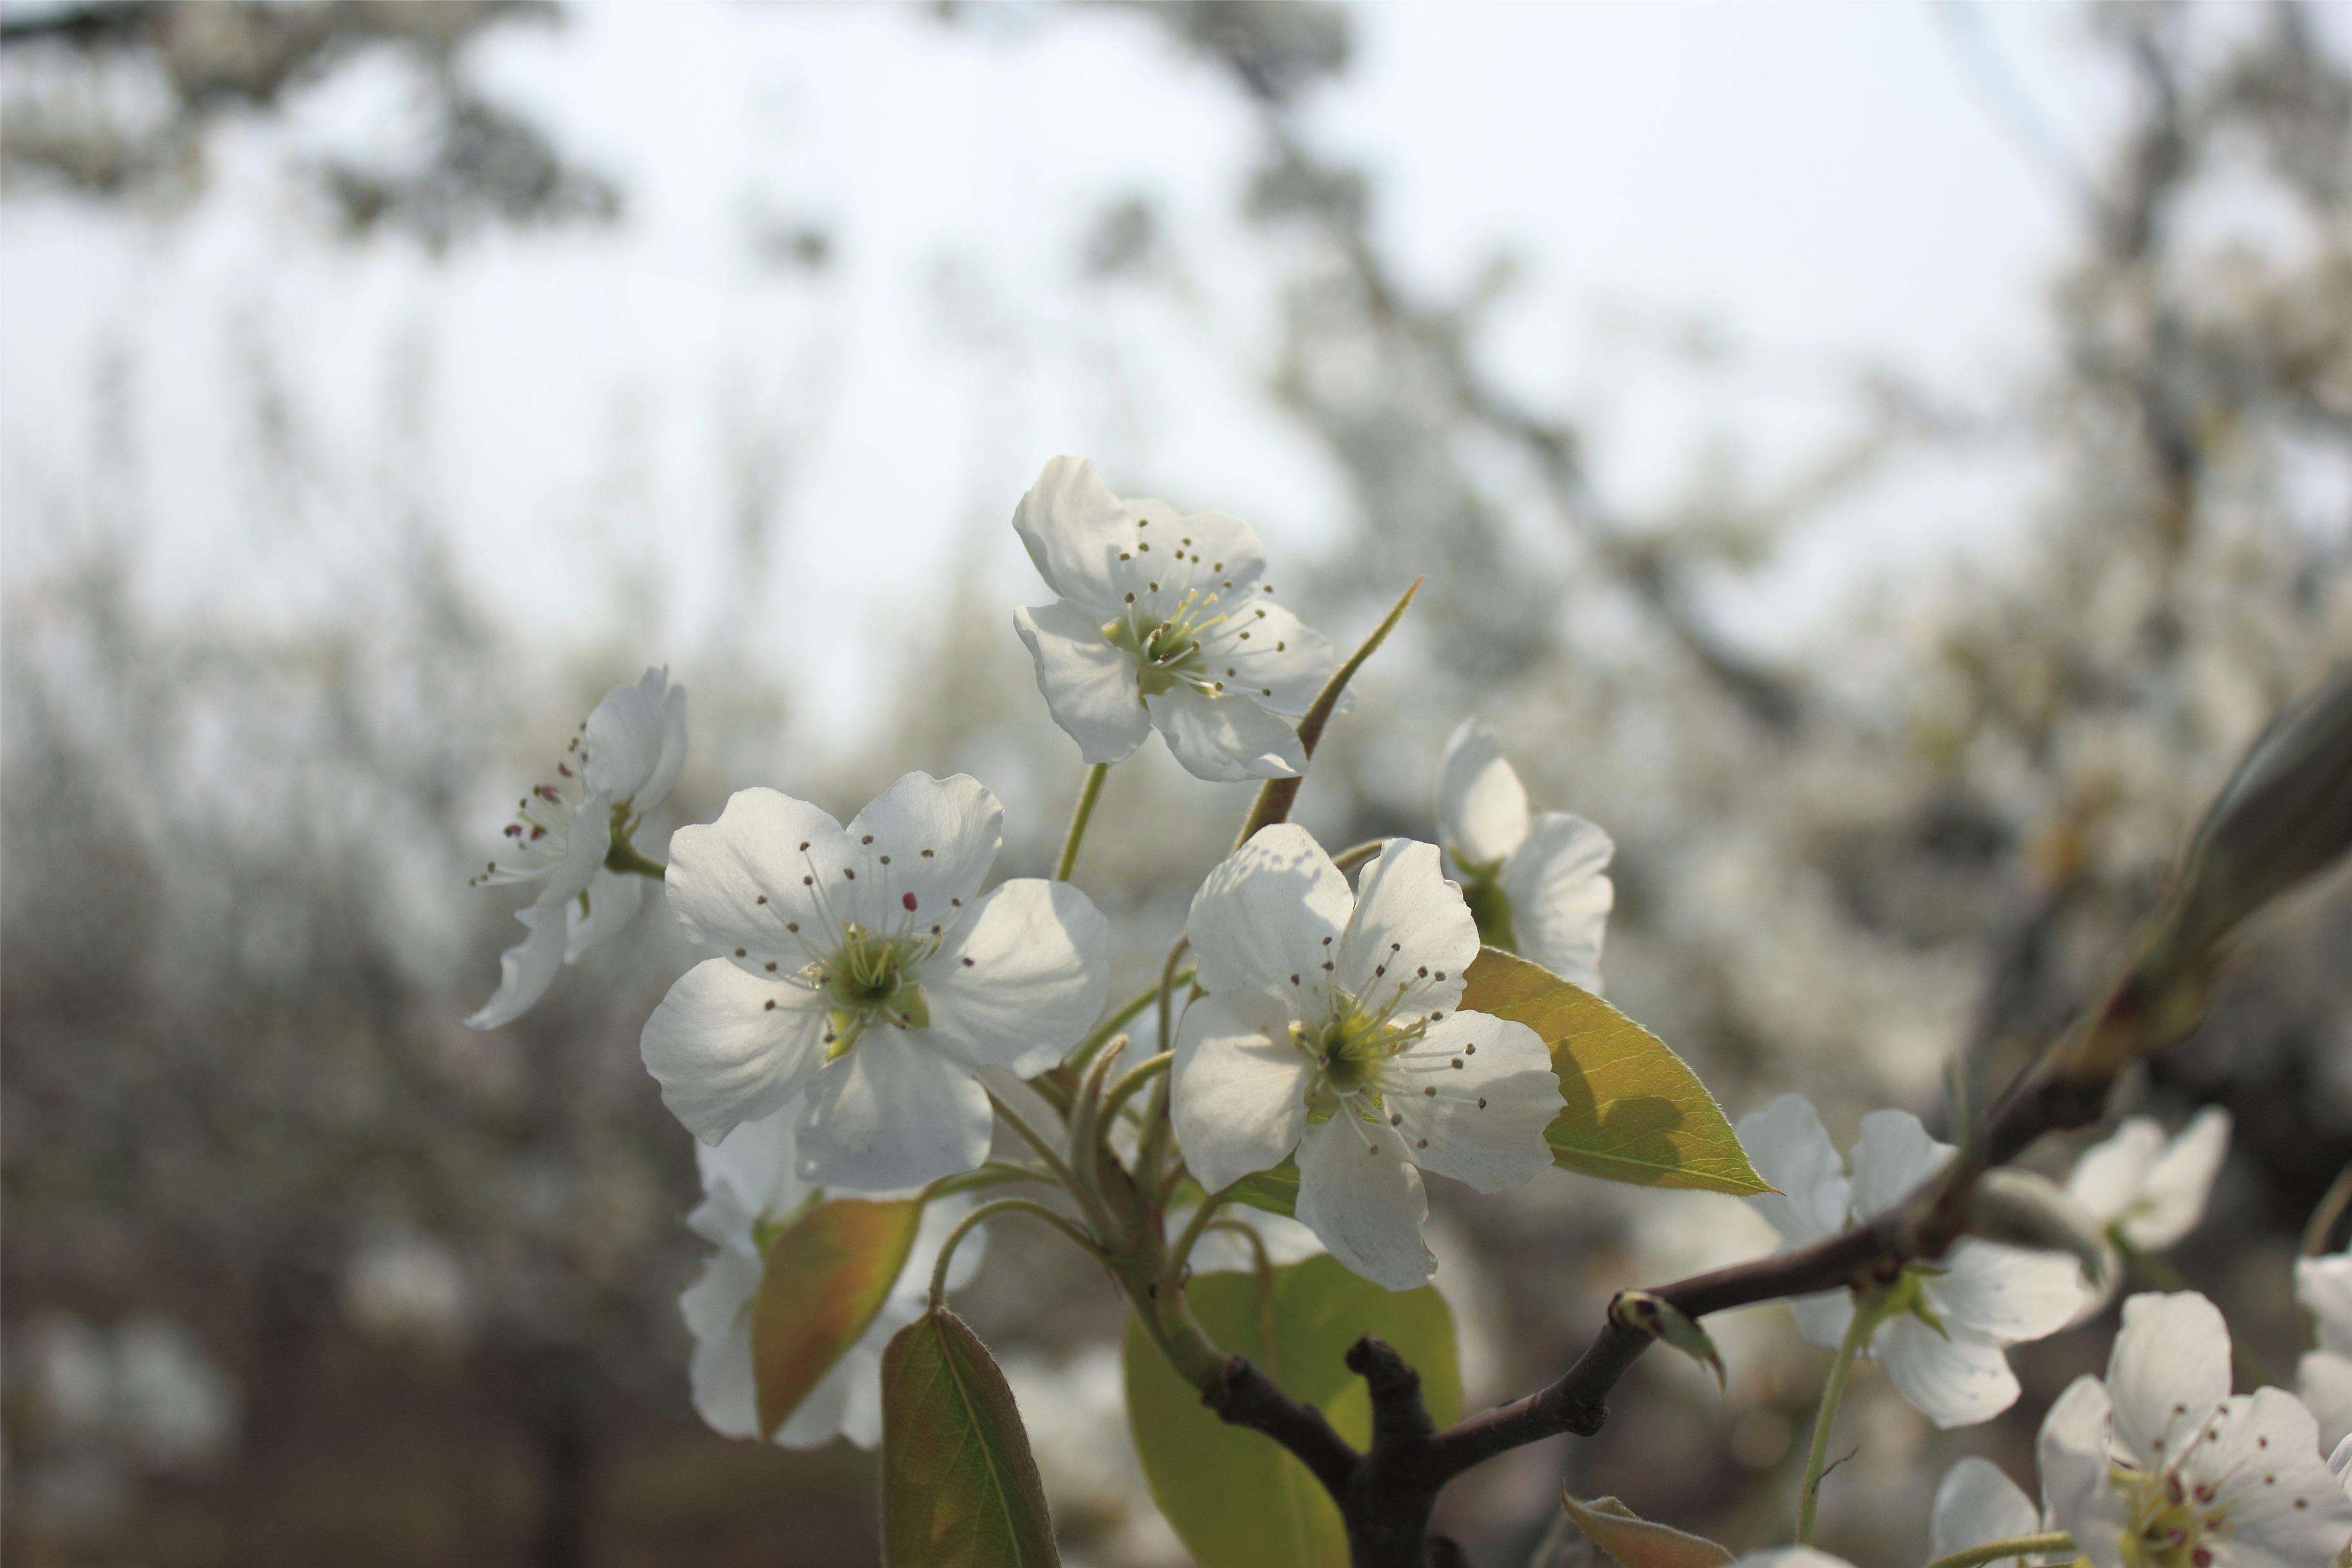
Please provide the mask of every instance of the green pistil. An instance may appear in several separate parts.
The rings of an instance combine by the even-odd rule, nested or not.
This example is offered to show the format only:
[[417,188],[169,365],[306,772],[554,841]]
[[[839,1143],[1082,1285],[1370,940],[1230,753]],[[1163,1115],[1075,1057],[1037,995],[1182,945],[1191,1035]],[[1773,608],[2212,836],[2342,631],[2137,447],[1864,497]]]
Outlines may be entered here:
[[1361,1010],[1350,998],[1338,996],[1335,1017],[1315,1028],[1294,1022],[1291,1032],[1294,1044],[1321,1068],[1307,1100],[1310,1122],[1327,1121],[1353,1095],[1359,1115],[1375,1121],[1383,1105],[1380,1090],[1373,1086],[1381,1065],[1411,1043],[1415,1031],[1399,1028]]
[[879,1021],[899,1028],[921,1028],[929,1026],[928,1004],[919,986],[909,977],[916,943],[909,939],[875,934],[855,924],[845,928],[843,943],[831,961],[824,966],[819,981],[829,997],[827,1048],[828,1061],[849,1052],[870,1025]]

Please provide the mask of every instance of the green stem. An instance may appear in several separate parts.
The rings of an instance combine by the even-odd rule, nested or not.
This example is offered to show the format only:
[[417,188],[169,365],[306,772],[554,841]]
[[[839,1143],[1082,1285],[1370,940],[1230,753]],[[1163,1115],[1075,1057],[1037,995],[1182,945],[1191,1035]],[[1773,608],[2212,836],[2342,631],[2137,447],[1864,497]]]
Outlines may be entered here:
[[1883,1316],[1882,1304],[1876,1297],[1857,1297],[1850,1326],[1838,1350],[1824,1385],[1802,1477],[1794,1540],[1797,1545],[1809,1545],[1812,1539],[1819,1495],[1830,1440],[1853,1363],[1869,1342]]
[[1055,880],[1066,881],[1071,877],[1086,831],[1111,764],[1101,763],[1090,765],[1079,795],[1054,875]]
[[929,1309],[938,1311],[944,1303],[947,1279],[955,1250],[971,1229],[1000,1215],[1017,1212],[1045,1220],[1089,1254],[1099,1256],[1099,1247],[1092,1237],[1065,1216],[1035,1200],[1008,1197],[992,1200],[973,1209],[952,1228],[943,1243],[933,1270],[929,1294]]
[[1219,1209],[1228,1201],[1224,1192],[1205,1195],[1192,1215],[1185,1228],[1169,1252],[1163,1272],[1163,1284],[1171,1284],[1182,1279],[1190,1255]]
[[1008,1125],[1036,1152],[1055,1176],[1078,1202],[1088,1223],[1106,1232],[1111,1228],[1104,1212],[1058,1151],[999,1097],[992,1093],[990,1099],[997,1116]]
[[[1140,992],[1125,1003],[1075,1050],[1066,1064],[1076,1073],[1082,1075],[1097,1052],[1125,1026],[1155,1002],[1161,994],[1161,984],[1156,984]],[[1174,976],[1174,984],[1182,984],[1191,981],[1192,971],[1185,970]]]
[[2076,1552],[2076,1545],[2066,1531],[2053,1531],[1987,1542],[1943,1556],[1927,1564],[1926,1568],[1977,1568],[2008,1558]]
[[627,839],[619,839],[611,844],[604,860],[605,868],[619,874],[634,874],[657,880],[666,879],[667,865],[643,855]]
[[[2108,1237],[2129,1271],[2158,1289],[2168,1292],[2190,1291],[2196,1288],[2164,1257],[2139,1249],[2126,1238],[2119,1226],[2109,1226]],[[2240,1375],[2253,1386],[2272,1385],[2276,1383],[2266,1359],[2231,1327],[2229,1332],[2235,1365]]]
[[1374,839],[1361,842],[1348,848],[1332,857],[1335,867],[1345,875],[1379,854],[1388,841],[1384,839]]
[[1104,1095],[1097,1118],[1097,1125],[1106,1129],[1111,1126],[1126,1101],[1153,1080],[1169,1070],[1172,1063],[1172,1053],[1163,1051],[1139,1064],[1122,1076]]
[[922,1190],[921,1197],[926,1202],[951,1194],[1024,1181],[1036,1182],[1047,1185],[1056,1184],[1051,1173],[1006,1162],[991,1162],[972,1171],[939,1179]]

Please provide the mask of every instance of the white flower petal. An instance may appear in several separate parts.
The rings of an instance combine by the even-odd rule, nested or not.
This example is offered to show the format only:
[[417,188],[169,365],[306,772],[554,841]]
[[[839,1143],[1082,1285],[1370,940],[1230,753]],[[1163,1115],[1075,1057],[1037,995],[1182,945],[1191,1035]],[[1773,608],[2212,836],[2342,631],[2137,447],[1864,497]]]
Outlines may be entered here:
[[722,1436],[747,1439],[758,1436],[756,1389],[748,1316],[762,1277],[762,1264],[755,1253],[723,1248],[711,1255],[695,1281],[680,1295],[680,1310],[696,1342],[689,1360],[689,1382],[694,1407],[705,1422]]
[[2150,1164],[2137,1205],[2122,1220],[2126,1238],[2143,1250],[2161,1250],[2179,1243],[2203,1217],[2210,1189],[2227,1152],[2231,1127],[2230,1113],[2217,1106],[2199,1111]]
[[1314,1076],[1311,1062],[1286,1037],[1287,1016],[1274,999],[1258,994],[1202,996],[1186,1009],[1178,1036],[1170,1079],[1171,1118],[1189,1168],[1204,1191],[1217,1192],[1243,1176],[1277,1163],[1297,1146],[1306,1123],[1306,1094]]
[[1545,1131],[1565,1105],[1543,1041],[1528,1026],[1482,1014],[1455,1012],[1431,1027],[1418,1042],[1385,1066],[1380,1079],[1388,1107],[1412,1161],[1423,1168],[1462,1182],[1483,1193],[1496,1193],[1522,1184],[1553,1163]]
[[1851,1194],[1841,1158],[1812,1105],[1800,1094],[1784,1094],[1739,1119],[1734,1131],[1758,1173],[1778,1191],[1747,1199],[1790,1245],[1802,1245],[1833,1235],[1844,1228]]
[[681,773],[688,751],[688,699],[684,687],[669,686],[663,700],[663,725],[660,752],[652,773],[635,793],[633,808],[639,816],[653,810],[666,802]]
[[1280,714],[1302,716],[1313,703],[1339,665],[1339,656],[1330,641],[1291,612],[1260,595],[1245,599],[1235,595],[1224,619],[1203,633],[1198,642],[1211,679],[1223,681],[1227,689]]
[[1948,1471],[1936,1494],[1931,1517],[1930,1555],[1939,1559],[1981,1545],[2035,1533],[2041,1527],[2040,1513],[2032,1499],[1997,1466],[1983,1458],[1971,1456],[1959,1460]]
[[1987,1421],[2015,1403],[2021,1390],[1999,1344],[1987,1337],[1948,1325],[1944,1332],[1908,1314],[1892,1319],[1874,1335],[1873,1348],[1903,1397],[1941,1429]]
[[808,939],[833,930],[833,891],[849,855],[850,842],[834,818],[814,805],[764,787],[736,792],[715,823],[682,827],[672,837],[666,887],[669,903],[693,942],[705,952],[726,957],[749,972],[793,973],[809,961]]
[[2047,1337],[2072,1323],[2089,1295],[2080,1264],[2071,1256],[1965,1238],[1942,1261],[1943,1273],[1926,1276],[1922,1288],[1931,1306],[1948,1326],[1970,1330],[2008,1345]]
[[2232,1568],[2294,1568],[2326,1564],[2352,1541],[2352,1503],[2321,1457],[2314,1418],[2299,1401],[2281,1389],[2264,1387],[2247,1396],[2233,1396],[2208,1428],[2208,1436],[2178,1467],[2184,1481],[2196,1493],[2210,1491],[2227,1504],[2226,1552],[2220,1560]]
[[2067,1193],[2104,1226],[2120,1219],[2139,1195],[2166,1140],[2161,1126],[2151,1118],[2135,1116],[2124,1120],[2110,1137],[2083,1153],[2067,1181]]
[[1354,901],[1345,879],[1313,837],[1294,824],[1277,824],[1262,830],[1209,873],[1191,904],[1185,931],[1195,954],[1198,984],[1212,994],[1227,995],[1253,990],[1271,991],[1286,998],[1293,1017],[1321,1017],[1329,984],[1321,965],[1347,926]]
[[2116,1443],[2144,1468],[2158,1468],[2179,1457],[2184,1444],[2231,1394],[2231,1344],[2222,1315],[2207,1298],[2193,1292],[2135,1294],[2124,1303],[2121,1327],[2111,1352],[2107,1385],[2115,1406],[2113,1425]]
[[1846,1561],[1808,1546],[1786,1546],[1748,1552],[1739,1558],[1730,1568],[1853,1568]]
[[2297,1261],[2294,1267],[2294,1287],[2297,1301],[2315,1318],[2320,1346],[2339,1355],[2352,1356],[2352,1250]]
[[1821,1349],[1835,1349],[1843,1342],[1855,1311],[1853,1295],[1842,1289],[1791,1299],[1788,1301],[1803,1339]]
[[1092,462],[1065,456],[1053,458],[1017,506],[1013,524],[1040,574],[1057,595],[1097,612],[1097,621],[1118,613],[1119,593],[1112,570],[1119,552],[1131,546],[1133,521],[1123,503],[1110,492]]
[[1476,718],[1465,720],[1449,738],[1438,766],[1436,807],[1440,834],[1448,851],[1465,866],[1489,867],[1504,860],[1524,843],[1530,825],[1527,794],[1513,767],[1501,757],[1498,740],[1492,729]]
[[739,1124],[766,1116],[800,1091],[824,1064],[825,1001],[820,994],[796,984],[757,977],[723,960],[705,960],[678,979],[648,1019],[641,1036],[641,1051],[646,1068],[661,1085],[664,1103],[702,1142],[716,1143]]
[[1262,542],[1253,527],[1220,512],[1181,513],[1163,501],[1129,498],[1122,500],[1130,527],[1124,548],[1130,558],[1114,562],[1114,575],[1123,591],[1136,591],[1139,608],[1156,618],[1172,610],[1189,595],[1217,598],[1234,610],[1265,597],[1260,582],[1265,564]]
[[802,1449],[819,1447],[838,1435],[861,1447],[872,1447],[879,1436],[879,1350],[862,1342],[848,1348],[804,1397],[777,1431],[772,1441],[784,1447]]
[[1032,656],[1039,686],[1055,722],[1079,744],[1083,760],[1090,763],[1119,762],[1130,754],[1150,733],[1150,720],[1139,691],[1136,657],[1106,638],[1097,614],[1068,599],[1050,605],[1014,611],[1015,628]]
[[799,1175],[813,1184],[856,1193],[900,1193],[975,1168],[987,1158],[993,1121],[992,1107],[969,1065],[956,1059],[929,1032],[885,1027],[869,1028],[859,1044],[817,1076],[799,1128]]
[[930,1032],[950,1038],[974,1064],[1004,1067],[1024,1078],[1047,1069],[1068,1053],[1101,1014],[1107,980],[1108,932],[1105,920],[1085,894],[1070,883],[1024,878],[1005,882],[979,900],[934,956],[925,962],[919,978],[929,1008]]
[[1852,1152],[1851,1215],[1858,1222],[1872,1219],[1895,1206],[1936,1173],[1951,1159],[1953,1147],[1932,1139],[1917,1118],[1903,1110],[1881,1110],[1864,1114]]
[[615,686],[591,712],[582,742],[582,774],[588,790],[606,795],[614,803],[628,803],[653,776],[663,753],[667,725],[667,670],[649,668],[637,684]]
[[1444,878],[1440,853],[1433,845],[1391,838],[1360,876],[1353,913],[1337,947],[1337,984],[1367,1006],[1385,1010],[1402,995],[1398,1012],[1408,1016],[1435,1010],[1450,1012],[1458,1005],[1465,986],[1465,972],[1479,952],[1477,927],[1458,887]]
[[1343,1111],[1319,1125],[1307,1127],[1297,1151],[1301,1178],[1296,1216],[1313,1230],[1334,1258],[1355,1272],[1391,1290],[1412,1289],[1428,1281],[1436,1263],[1420,1237],[1428,1206],[1420,1173],[1410,1163],[1403,1143],[1386,1123],[1368,1124]]
[[2121,1536],[2129,1521],[2118,1491],[2109,1483],[2112,1403],[2107,1390],[2098,1378],[2086,1374],[2072,1383],[2047,1413],[2037,1440],[2037,1464],[2042,1479],[2045,1509],[2053,1526],[2072,1533],[2079,1549],[2101,1568],[2121,1568]]
[[2352,1360],[2323,1350],[2306,1352],[2298,1363],[2298,1392],[2320,1425],[2324,1446],[2332,1448],[2352,1436]]
[[639,875],[616,873],[599,868],[586,893],[587,908],[583,912],[579,899],[566,903],[567,944],[563,962],[573,964],[585,953],[616,937],[635,917],[642,902],[646,879]]
[[740,1124],[717,1144],[696,1143],[698,1169],[706,1193],[704,1203],[687,1217],[689,1227],[715,1244],[755,1250],[751,1230],[759,1222],[789,1215],[807,1197],[808,1190],[794,1173],[797,1104],[789,1104],[763,1117]]
[[961,906],[973,902],[1001,848],[1004,809],[995,795],[970,775],[957,774],[942,781],[916,771],[901,776],[856,816],[845,830],[864,857],[858,871],[880,910],[872,919],[896,927],[954,921]]
[[1307,766],[1306,752],[1291,722],[1247,697],[1230,695],[1212,697],[1181,684],[1144,699],[1151,722],[1161,733],[1178,762],[1195,776],[1213,782],[1232,782],[1299,775]]
[[566,943],[566,924],[559,912],[551,912],[543,906],[520,912],[530,931],[523,941],[501,953],[501,982],[491,998],[466,1022],[478,1030],[499,1027],[520,1016],[545,994],[562,965]]
[[1597,826],[1569,813],[1546,813],[1536,816],[1523,846],[1506,862],[1501,883],[1510,907],[1512,929],[1520,953],[1556,974],[1598,994],[1601,986],[1600,963],[1607,920],[1613,906],[1614,888],[1605,870],[1613,854],[1613,840]]

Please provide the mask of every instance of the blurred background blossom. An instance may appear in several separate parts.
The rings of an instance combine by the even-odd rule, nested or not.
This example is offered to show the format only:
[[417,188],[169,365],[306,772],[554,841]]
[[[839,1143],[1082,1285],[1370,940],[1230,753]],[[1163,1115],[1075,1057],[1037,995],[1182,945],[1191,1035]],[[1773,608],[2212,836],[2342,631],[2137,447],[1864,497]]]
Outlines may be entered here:
[[[1874,1105],[1937,1115],[1948,1075],[1979,1096],[2080,1005],[2236,752],[2271,710],[2352,649],[2352,26],[2328,5],[1351,7],[1273,5],[805,6],[10,0],[0,11],[0,567],[5,575],[0,1111],[5,1553],[26,1563],[859,1563],[874,1558],[871,1456],[727,1443],[692,1417],[676,1296],[693,1270],[691,1153],[637,1062],[637,1026],[687,954],[660,910],[508,1030],[464,1030],[512,931],[508,902],[464,883],[602,690],[664,660],[694,694],[696,747],[662,831],[763,782],[847,809],[905,768],[977,773],[1009,804],[1008,875],[1045,870],[1078,777],[1010,625],[1038,591],[1006,521],[1047,457],[1091,456],[1118,489],[1244,516],[1265,534],[1285,596],[1348,641],[1417,573],[1430,584],[1318,759],[1300,815],[1330,843],[1432,830],[1432,769],[1465,711],[1496,723],[1538,808],[1578,811],[1617,838],[1610,994],[1686,1054],[1734,1114],[1799,1089],[1843,1140]],[[2280,1377],[2309,1342],[2285,1284],[2298,1227],[2352,1149],[2352,901],[2339,882],[2275,921],[2203,1034],[2127,1095],[2171,1130],[2206,1102],[2236,1119],[2208,1220],[2174,1256]],[[1821,1372],[1780,1308],[1717,1324],[1732,1382],[1649,1357],[1600,1441],[1524,1451],[1455,1488],[1443,1520],[1482,1563],[1523,1563],[1561,1481],[1745,1544],[1773,1528]],[[1602,1190],[1561,1175],[1499,1201],[1434,1195],[1474,1405],[1548,1376],[1617,1289],[1768,1249],[1769,1232],[1731,1199]],[[1118,1430],[1115,1303],[1071,1258],[1013,1228],[964,1299],[1014,1378],[1074,1563],[1175,1563]],[[1825,1496],[1822,1543],[1864,1563],[1916,1560],[1936,1479],[1962,1452],[2023,1465],[2040,1409],[2105,1350],[2096,1331],[2021,1348],[2027,1398],[1999,1424],[1938,1436],[1864,1373],[1853,1463]],[[1152,751],[1114,777],[1078,874],[1120,933],[1119,985],[1144,980],[1244,806]]]

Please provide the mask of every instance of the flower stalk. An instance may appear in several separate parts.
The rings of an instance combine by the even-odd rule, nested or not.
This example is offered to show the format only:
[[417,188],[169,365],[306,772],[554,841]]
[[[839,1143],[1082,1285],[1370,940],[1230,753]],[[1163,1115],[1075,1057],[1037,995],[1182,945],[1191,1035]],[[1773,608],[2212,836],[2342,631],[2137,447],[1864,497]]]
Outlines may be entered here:
[[1885,1317],[1888,1298],[1880,1292],[1856,1298],[1853,1317],[1838,1349],[1825,1382],[1801,1482],[1794,1540],[1798,1545],[1810,1544],[1813,1537],[1819,1494],[1826,1466],[1828,1447],[1853,1363]]

